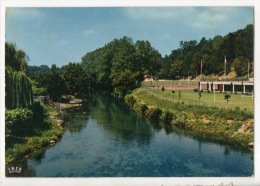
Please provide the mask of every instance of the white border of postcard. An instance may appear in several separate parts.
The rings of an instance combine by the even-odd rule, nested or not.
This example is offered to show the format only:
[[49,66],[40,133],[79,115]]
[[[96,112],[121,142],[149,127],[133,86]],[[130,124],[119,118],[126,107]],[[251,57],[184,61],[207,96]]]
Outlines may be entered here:
[[0,93],[1,93],[0,100],[0,124],[0,156],[0,185],[9,186],[17,185],[18,186],[33,186],[37,185],[42,186],[61,185],[66,186],[77,185],[81,186],[110,185],[125,185],[129,186],[140,185],[148,186],[187,185],[232,185],[255,186],[260,185],[260,168],[259,145],[259,128],[260,117],[257,113],[259,109],[260,99],[257,95],[259,94],[259,86],[260,78],[259,74],[255,73],[254,82],[255,80],[255,121],[255,147],[254,163],[255,173],[253,177],[245,178],[222,177],[220,178],[161,178],[5,178],[5,163],[4,148],[5,150],[4,138],[5,134],[4,129],[4,97],[5,93],[4,82],[4,58],[5,26],[5,8],[8,7],[121,7],[134,6],[138,7],[145,6],[250,6],[254,7],[255,18],[254,22],[255,30],[255,72],[259,72],[260,60],[260,35],[259,37],[260,30],[259,26],[260,22],[260,0],[230,0],[226,1],[212,0],[191,0],[187,1],[175,0],[85,0],[71,0],[69,1],[57,0],[1,0],[0,2],[1,7],[0,11],[1,15],[0,24],[0,37],[1,45],[0,43],[1,51],[0,56],[1,60],[0,71],[0,86],[1,84]]

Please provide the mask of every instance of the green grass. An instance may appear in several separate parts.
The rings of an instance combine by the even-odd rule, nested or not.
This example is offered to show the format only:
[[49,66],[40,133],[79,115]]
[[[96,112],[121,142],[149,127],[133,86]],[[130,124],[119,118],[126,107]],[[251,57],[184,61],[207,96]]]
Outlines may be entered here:
[[[207,91],[202,92],[201,95],[200,102],[199,100],[199,96],[198,92],[194,92],[193,90],[181,90],[181,97],[180,101],[184,103],[186,105],[199,105],[207,107],[216,107],[225,109],[227,105],[227,101],[224,98],[225,93],[215,92],[215,94],[211,92],[212,93],[208,93]],[[254,98],[251,96],[244,95],[239,93],[238,94],[232,93],[227,93],[231,96],[228,103],[228,108],[230,109],[234,109],[245,110],[252,112],[254,111]],[[175,102],[179,102],[179,90],[176,90],[174,94],[173,94],[171,90],[167,90],[163,91],[160,89],[154,89],[149,88],[150,89],[147,89],[148,94],[150,92],[157,95],[161,97],[162,98],[158,98],[162,100],[167,100],[173,102],[173,96],[175,101]],[[215,103],[214,100],[214,94],[215,96]]]
[[7,165],[12,163],[20,159],[22,159],[27,155],[36,152],[42,148],[47,146],[50,145],[50,141],[53,140],[57,141],[61,136],[63,132],[63,130],[61,126],[57,125],[57,123],[53,120],[49,118],[49,119],[45,120],[46,124],[47,122],[50,128],[46,130],[38,130],[34,132],[38,135],[27,135],[20,137],[12,136],[8,136],[7,140],[10,141],[10,140],[15,144],[11,145],[10,145],[9,149],[7,146],[6,150],[5,161]]
[[[19,109],[6,111],[6,126],[9,130],[6,131],[5,141],[6,145],[5,148],[6,150],[5,157],[6,166],[16,161],[24,158],[28,155],[36,152],[44,147],[47,147],[51,142],[49,141],[56,141],[60,138],[63,133],[63,128],[53,119],[48,116],[51,114],[55,114],[55,109],[49,106],[45,106],[39,102],[35,102],[33,112],[30,110]],[[31,117],[29,116],[31,112]]]
[[[195,92],[186,90],[181,92],[181,97],[180,104],[178,99],[179,95],[179,91],[175,91],[175,102],[173,102],[173,94],[171,91],[153,90],[148,91],[144,88],[136,89],[130,94],[125,97],[125,100],[129,106],[146,117],[151,119],[151,116],[156,108],[160,109],[162,112],[159,118],[162,121],[167,125],[175,126],[185,128],[189,130],[198,131],[204,133],[214,134],[227,137],[231,139],[240,141],[244,146],[253,141],[253,131],[249,134],[242,132],[238,132],[240,128],[244,126],[254,118],[254,114],[249,109],[253,110],[253,100],[251,100],[251,105],[245,101],[249,99],[248,97],[244,98],[239,95],[232,94],[229,103],[229,108],[226,110],[226,101],[224,98],[224,94],[219,93],[215,95],[216,97],[216,105],[218,102],[219,108],[212,104],[212,99],[213,93],[203,92],[201,98],[201,105],[199,105],[199,95]],[[231,103],[232,98],[238,102],[231,109],[232,105]],[[253,126],[248,124],[248,129],[253,130]],[[247,108],[247,111],[246,111],[241,108]],[[240,107],[240,109],[235,109],[235,107]]]

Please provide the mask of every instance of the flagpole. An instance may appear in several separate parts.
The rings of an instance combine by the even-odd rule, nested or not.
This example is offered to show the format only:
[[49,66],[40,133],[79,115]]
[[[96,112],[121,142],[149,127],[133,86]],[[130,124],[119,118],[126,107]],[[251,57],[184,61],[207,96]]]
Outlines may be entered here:
[[224,77],[226,81],[226,66],[227,60],[226,62],[226,57],[225,55],[224,64]]
[[201,65],[200,76],[201,76],[200,79],[202,78],[202,65],[203,65],[201,60]]
[[249,59],[248,61],[248,81],[249,79],[249,72],[250,68]]

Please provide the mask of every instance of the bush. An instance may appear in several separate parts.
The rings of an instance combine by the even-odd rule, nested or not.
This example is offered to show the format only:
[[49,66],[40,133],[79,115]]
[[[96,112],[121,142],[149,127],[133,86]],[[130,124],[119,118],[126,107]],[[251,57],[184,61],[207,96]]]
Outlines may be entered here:
[[18,133],[21,131],[23,131],[26,126],[30,123],[31,123],[33,117],[33,113],[31,110],[27,109],[14,109],[12,110],[6,110],[5,113],[5,121],[6,131],[6,135],[13,133]]
[[8,123],[16,123],[25,122],[31,119],[32,119],[33,115],[32,111],[28,109],[16,109],[12,110],[6,110],[5,115],[5,122]]
[[40,101],[36,101],[33,105],[33,118],[41,121],[48,115],[47,112],[47,111],[44,105]]
[[147,105],[143,104],[142,106],[141,104],[141,111],[143,115],[148,108]]
[[165,124],[170,124],[172,120],[176,118],[176,116],[172,113],[169,111],[167,111],[163,114],[162,119]]
[[161,89],[163,92],[165,89],[163,85]]
[[149,110],[149,114],[148,114],[150,119],[153,120],[159,120],[160,117],[162,113],[162,110],[158,108],[153,108],[155,109],[151,109]]

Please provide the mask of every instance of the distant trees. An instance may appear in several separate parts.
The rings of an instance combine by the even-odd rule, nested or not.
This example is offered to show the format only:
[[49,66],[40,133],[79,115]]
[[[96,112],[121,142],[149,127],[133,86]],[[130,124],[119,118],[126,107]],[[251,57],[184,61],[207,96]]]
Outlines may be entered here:
[[63,95],[74,95],[78,97],[82,97],[89,87],[89,78],[85,72],[82,67],[79,63],[71,63],[65,65],[60,68],[53,64],[50,69],[47,65],[42,65],[38,67],[36,66],[29,66],[28,69],[29,75],[32,80],[34,93],[36,95],[42,94],[43,95],[49,95],[52,100],[56,101]]
[[227,61],[226,72],[230,72],[232,66],[238,76],[242,76],[246,74],[247,62],[249,62],[250,67],[253,66],[254,57],[253,53],[254,49],[254,36],[253,25],[249,25],[245,27],[245,28],[232,33],[230,33],[223,37],[221,36],[216,36],[212,39],[207,39],[203,37],[198,44],[196,40],[186,41],[181,41],[178,49],[172,51],[169,56],[165,56],[161,71],[159,74],[161,78],[171,78],[176,79],[186,77],[188,76],[188,72],[193,77],[200,74],[200,63],[203,62],[203,74],[206,75],[216,74],[217,75],[223,75],[224,71],[224,57],[226,56]]
[[243,58],[245,57],[240,56],[236,58],[235,57],[233,64],[234,69],[237,75],[240,76],[241,76],[247,73],[248,67],[248,63],[247,59]]
[[62,80],[60,81],[64,81],[64,85],[65,85],[63,89],[67,90],[63,92],[62,93],[66,92],[66,94],[79,96],[80,97],[85,93],[83,92],[87,91],[88,85],[88,78],[85,72],[82,67],[79,63],[69,63],[69,64],[62,67],[61,70],[61,74]]
[[61,96],[62,95],[66,92],[66,88],[65,83],[61,75],[61,73],[57,67],[55,66],[57,65],[52,65],[51,69],[51,73],[48,76],[48,83],[46,88],[48,93],[50,97],[53,101],[57,101]]
[[[156,79],[160,78],[171,79],[177,79],[189,77],[193,78],[200,73],[201,67],[203,75],[209,75],[214,74],[219,75],[223,75],[224,71],[224,59],[226,56],[227,62],[226,70],[228,74],[232,68],[236,72],[237,76],[244,76],[247,72],[248,66],[252,68],[254,59],[253,51],[254,47],[253,38],[253,25],[249,25],[242,29],[224,36],[216,36],[212,39],[203,37],[198,43],[196,40],[186,41],[180,41],[180,45],[178,49],[172,51],[170,55],[167,55],[163,58],[159,52],[151,46],[150,41],[139,40],[135,42],[130,37],[123,37],[119,39],[115,39],[104,46],[84,55],[80,63],[70,63],[60,68],[53,65],[51,69],[47,66],[34,67],[28,66],[29,76],[34,80],[34,91],[38,91],[44,92],[44,88],[50,96],[55,100],[63,94],[68,94],[81,96],[86,92],[89,87],[94,88],[102,88],[123,95],[139,86],[144,79],[144,75],[149,75]],[[15,56],[7,55],[8,61],[14,70],[22,70],[26,73],[26,64],[27,55],[21,51],[15,54]],[[6,51],[8,55],[14,53],[14,48],[11,45]],[[17,58],[21,60],[17,64]]]

